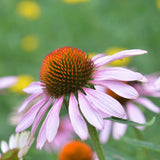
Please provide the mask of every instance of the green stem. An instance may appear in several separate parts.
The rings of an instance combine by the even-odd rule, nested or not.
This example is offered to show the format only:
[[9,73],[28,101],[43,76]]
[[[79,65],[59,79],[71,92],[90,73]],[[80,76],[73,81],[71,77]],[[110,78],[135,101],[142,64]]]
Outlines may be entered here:
[[[144,155],[146,160],[152,160],[152,158],[150,156],[149,150],[145,148],[142,148],[144,154],[142,155]],[[142,140],[143,141],[144,140],[142,135],[140,131],[136,128],[134,127],[135,132],[138,139],[138,140]]]
[[96,128],[94,127],[86,121],[88,129],[92,143],[93,146],[95,151],[96,151],[97,155],[99,159],[100,160],[106,160],[106,158],[105,158],[103,150],[101,144],[99,140],[99,138]]

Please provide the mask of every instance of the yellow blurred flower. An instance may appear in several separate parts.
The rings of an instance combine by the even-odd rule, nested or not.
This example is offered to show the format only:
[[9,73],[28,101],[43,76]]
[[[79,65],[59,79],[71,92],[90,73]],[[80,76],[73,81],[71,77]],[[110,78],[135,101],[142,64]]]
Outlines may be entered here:
[[73,3],[75,4],[76,3],[86,2],[89,2],[91,0],[62,0],[66,3],[74,4]]
[[160,0],[157,0],[156,3],[159,10],[160,8]]
[[[124,59],[114,61],[110,63],[109,64],[109,65],[116,66],[124,66],[128,65],[131,59],[132,58],[128,57],[126,58],[122,58]],[[127,49],[123,48],[117,47],[113,47],[108,49],[104,52],[108,55],[112,55],[120,51],[125,50]]]
[[32,79],[34,78],[28,75],[21,75],[17,77],[17,81],[13,86],[9,88],[10,90],[11,91],[17,93],[23,93],[23,89],[33,82],[34,79]]
[[92,53],[87,53],[89,56],[91,58],[96,55],[98,54],[94,52],[90,52]]
[[34,20],[39,18],[41,11],[39,4],[33,1],[28,0],[27,2],[27,0],[25,1],[26,0],[22,1],[17,5],[17,10],[18,14],[22,15],[21,16],[29,19],[33,19]]
[[33,50],[37,49],[38,45],[38,40],[35,36],[29,35],[25,37],[22,39],[21,45],[24,50],[28,52],[35,51]]

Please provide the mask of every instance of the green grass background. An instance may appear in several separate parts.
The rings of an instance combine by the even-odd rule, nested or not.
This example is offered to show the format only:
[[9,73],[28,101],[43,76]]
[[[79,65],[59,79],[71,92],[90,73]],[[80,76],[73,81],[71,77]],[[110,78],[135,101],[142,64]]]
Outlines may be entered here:
[[[129,66],[134,67],[141,73],[147,74],[155,72],[159,72],[160,68],[160,10],[157,8],[155,0],[92,0],[88,3],[74,4],[66,4],[59,0],[39,0],[35,1],[41,6],[41,17],[37,20],[31,20],[24,18],[17,14],[16,8],[20,0],[1,0],[0,5],[0,77],[11,75],[29,74],[37,80],[39,79],[39,71],[43,57],[51,51],[59,47],[68,46],[76,47],[87,52],[96,52],[100,53],[109,48],[115,46],[131,49],[139,48],[147,50],[149,54],[133,57]],[[4,139],[8,140],[9,136],[14,132],[15,128],[10,126],[7,121],[8,114],[9,114],[13,107],[19,106],[26,96],[11,93],[6,91],[4,95],[0,95],[0,140]],[[130,159],[145,160],[143,152],[141,148],[136,148],[127,144],[122,141],[116,141],[110,138],[109,142],[103,146],[106,154],[114,158],[109,159],[123,159],[127,160]],[[156,144],[160,144],[160,116],[156,114],[156,122],[151,126],[142,131],[142,135],[144,136],[144,140],[152,142]],[[24,51],[21,47],[21,41],[24,36],[31,35],[37,36],[39,44],[37,50],[30,52]],[[46,159],[50,159],[52,155],[48,155],[45,151],[40,152],[35,149],[35,144],[32,148],[27,156],[27,159],[32,160],[37,159],[41,160]],[[133,128],[129,126],[126,136],[136,138]],[[153,160],[159,160],[160,153],[152,151],[149,151]],[[149,121],[155,114],[144,109],[144,113]],[[155,103],[160,106],[160,99],[152,98]]]

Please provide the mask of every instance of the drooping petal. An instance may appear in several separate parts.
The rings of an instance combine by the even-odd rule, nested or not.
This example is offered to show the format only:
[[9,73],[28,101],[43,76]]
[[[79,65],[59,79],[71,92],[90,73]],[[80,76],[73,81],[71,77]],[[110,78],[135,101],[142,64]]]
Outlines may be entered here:
[[153,103],[152,101],[147,98],[141,97],[140,97],[134,101],[142,105],[148,109],[154,112],[159,113],[160,113],[160,108]]
[[31,104],[33,100],[34,100],[39,97],[44,93],[42,91],[41,93],[33,94],[26,99],[25,100],[20,107],[19,106],[18,113],[19,113],[23,111],[27,108],[27,106]]
[[90,99],[93,103],[95,105],[101,110],[105,113],[111,116],[113,116],[120,117],[120,118],[124,117],[125,113],[125,111],[121,104],[116,100],[110,96],[105,93],[104,93],[100,91],[87,88],[84,88],[84,91],[87,93],[87,97],[88,95]]
[[37,102],[37,103],[33,105],[31,109],[26,113],[25,114],[19,123],[16,128],[16,132],[20,132],[31,126],[34,120],[36,115],[39,110],[45,103],[48,99],[48,97],[43,97],[42,99]]
[[89,102],[85,96],[84,94],[79,91],[78,93],[78,97],[80,108],[82,112],[82,113],[89,123],[96,127],[96,128],[101,130],[102,128],[103,130],[103,120],[101,116],[97,113],[95,109],[90,106]]
[[46,117],[40,129],[37,139],[36,148],[41,150],[43,146],[47,140],[46,133],[46,125],[48,118],[49,117]]
[[71,93],[70,99],[69,102],[69,114],[71,122],[72,125],[74,130],[79,137],[83,140],[87,139],[88,137],[88,131],[87,126],[84,120],[79,112],[77,101],[74,95]]
[[128,81],[139,81],[146,82],[147,80],[143,75],[137,72],[132,71],[128,69],[119,67],[111,67],[103,69],[102,69],[98,71],[96,71],[94,76],[95,80],[113,80]]
[[97,81],[98,86],[99,85],[103,85],[105,86],[114,92],[118,95],[125,98],[130,99],[136,99],[139,95],[137,91],[131,86],[122,82],[118,81],[112,81],[108,80],[110,81]]
[[2,89],[10,87],[16,83],[17,81],[17,77],[15,76],[6,76],[8,77],[4,77],[0,78],[0,89]]
[[36,117],[34,121],[32,126],[31,133],[29,140],[30,143],[32,139],[33,138],[38,126],[42,119],[47,110],[53,101],[53,99],[50,99],[43,107],[39,112]]
[[5,153],[9,150],[9,147],[6,141],[2,140],[4,141],[1,141],[1,150],[4,154]]
[[100,140],[102,143],[106,143],[108,141],[111,131],[111,126],[112,122],[108,120],[105,120],[104,127],[104,128],[105,129],[101,130],[100,135]]
[[42,83],[39,81],[35,81],[37,82],[32,82],[30,85],[23,89],[24,92],[28,94],[38,93],[44,91],[42,89],[42,85],[41,87]]
[[[127,111],[129,119],[132,121],[139,123],[143,123],[142,124],[146,123],[146,120],[144,115],[140,109],[138,107],[131,103],[127,103],[126,106]],[[140,129],[144,129],[146,127],[137,126],[136,128]]]
[[59,125],[59,115],[60,111],[63,101],[63,97],[61,97],[57,99],[52,107],[49,112],[47,116],[48,118],[46,126],[46,135],[49,142],[52,142],[57,133],[57,132]]
[[99,67],[106,64],[116,60],[121,59],[127,57],[139,55],[148,53],[147,52],[147,51],[139,49],[134,49],[132,50],[126,50],[118,52],[115,54],[108,56],[99,58],[94,61],[94,64],[98,67]]
[[[127,125],[125,124],[114,122],[113,125],[113,138],[116,139],[120,139],[122,135],[123,136],[125,134],[127,127]],[[126,119],[126,117],[123,118]]]

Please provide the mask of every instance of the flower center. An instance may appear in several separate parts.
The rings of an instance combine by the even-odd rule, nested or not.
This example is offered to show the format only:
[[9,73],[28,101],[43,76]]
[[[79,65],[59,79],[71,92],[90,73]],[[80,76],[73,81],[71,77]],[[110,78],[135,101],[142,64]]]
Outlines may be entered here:
[[63,147],[59,154],[59,158],[57,159],[62,160],[93,160],[93,154],[94,154],[92,150],[89,145],[86,144],[80,141],[74,141],[70,142]]
[[43,61],[41,68],[40,74],[40,78],[43,84],[44,88],[45,91],[51,96],[57,97],[74,92],[84,86],[86,86],[88,81],[92,79],[92,74],[94,70],[94,64],[93,62],[86,53],[76,48],[68,47],[64,47],[55,50],[48,54]]

